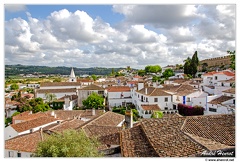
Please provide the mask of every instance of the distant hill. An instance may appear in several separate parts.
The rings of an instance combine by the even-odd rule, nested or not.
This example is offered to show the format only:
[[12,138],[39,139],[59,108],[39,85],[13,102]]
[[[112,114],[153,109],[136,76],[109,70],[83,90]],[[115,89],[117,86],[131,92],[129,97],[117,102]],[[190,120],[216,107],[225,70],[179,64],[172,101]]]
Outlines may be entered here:
[[[71,69],[71,67],[67,67],[61,66],[57,67],[39,66],[34,66],[22,65],[18,64],[16,65],[5,65],[5,77],[8,76],[10,76],[22,74],[32,74],[36,73],[40,74],[44,74],[48,75],[49,74],[70,75]],[[111,73],[112,71],[112,69],[114,69],[114,72],[118,72],[119,70],[126,69],[126,68],[107,68],[101,67],[83,68],[76,68],[72,67],[74,68],[75,75],[78,76],[85,74],[92,75],[92,74],[99,75],[107,75]]]

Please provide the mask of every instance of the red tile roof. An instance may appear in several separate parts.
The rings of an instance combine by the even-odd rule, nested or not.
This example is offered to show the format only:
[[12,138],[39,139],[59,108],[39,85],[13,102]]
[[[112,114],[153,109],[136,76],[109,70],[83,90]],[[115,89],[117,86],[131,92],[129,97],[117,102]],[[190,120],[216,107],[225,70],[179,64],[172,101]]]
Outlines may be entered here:
[[207,103],[212,104],[219,104],[226,101],[233,99],[235,97],[225,96],[221,96],[217,98],[212,100],[209,102]]
[[41,82],[40,85],[40,87],[45,87],[60,86],[81,86],[81,84],[77,82]]
[[160,119],[144,119],[132,128],[122,131],[120,140],[121,148],[121,153],[123,157],[183,157],[196,156],[200,154],[204,151],[215,150],[235,147],[235,115],[220,115],[198,116],[181,117],[174,115],[176,116],[171,116]]
[[151,110],[160,111],[161,110],[159,106],[156,104],[152,105],[141,105],[144,110]]
[[35,152],[36,149],[39,142],[40,142],[43,136],[43,140],[44,138],[45,140],[44,136],[46,136],[46,134],[41,134],[40,131],[37,131],[32,133],[21,135],[16,137],[5,141],[5,149],[12,150],[14,150],[24,152],[29,152],[31,153]]
[[76,88],[68,88],[66,89],[39,89],[35,92],[38,93],[45,93],[43,94],[48,93],[63,93],[72,92],[76,92]]
[[222,75],[231,76],[235,76],[235,73],[228,71],[222,71],[218,72],[214,71],[213,72],[209,72],[202,75],[204,76],[208,76],[217,75]]
[[228,89],[224,91],[221,92],[228,93],[235,94],[235,88],[232,88]]
[[[21,113],[13,117],[12,120],[14,121],[16,120],[27,121],[39,118],[40,117],[44,117],[48,116],[48,115],[42,112],[34,113],[29,112],[31,111],[28,111]],[[14,122],[13,123],[14,125]]]
[[31,120],[26,121],[21,123],[13,124],[10,125],[13,129],[20,133],[21,132],[32,129],[33,128],[34,128],[50,123],[58,120],[57,118],[46,116],[42,116],[44,117],[41,117]]
[[111,86],[107,88],[107,91],[110,92],[130,92],[130,87],[126,86]]

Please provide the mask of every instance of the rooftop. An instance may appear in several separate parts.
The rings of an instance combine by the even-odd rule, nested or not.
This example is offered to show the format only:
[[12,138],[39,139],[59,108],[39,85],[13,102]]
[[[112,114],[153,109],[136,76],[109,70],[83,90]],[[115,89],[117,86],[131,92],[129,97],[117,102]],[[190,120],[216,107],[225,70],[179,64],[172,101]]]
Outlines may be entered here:
[[130,87],[126,86],[111,86],[107,88],[107,91],[110,92],[130,92]]
[[210,104],[219,104],[226,101],[233,99],[235,97],[225,96],[221,96],[217,98],[212,100],[213,101],[207,102]]
[[121,142],[122,156],[127,157],[187,157],[191,156],[192,157],[196,156],[204,151],[214,150],[218,149],[231,148],[235,147],[235,115],[220,115],[198,116],[180,117],[182,116],[173,115],[172,116],[161,118],[163,119],[144,119],[135,126],[133,128],[125,130],[121,132]]
[[144,110],[153,110],[160,111],[161,110],[159,106],[156,104],[152,105],[141,105]]
[[81,86],[81,84],[77,82],[41,82],[40,85],[40,87],[45,87],[60,86]]

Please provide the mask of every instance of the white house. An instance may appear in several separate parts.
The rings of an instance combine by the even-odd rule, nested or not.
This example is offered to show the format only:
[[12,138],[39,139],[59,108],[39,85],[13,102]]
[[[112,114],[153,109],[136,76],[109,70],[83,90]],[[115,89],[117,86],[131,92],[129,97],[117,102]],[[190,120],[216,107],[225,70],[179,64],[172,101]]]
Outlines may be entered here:
[[109,107],[110,111],[112,107],[117,106],[128,106],[126,105],[132,103],[132,101],[131,90],[129,86],[111,86],[106,89],[107,99],[107,106]]
[[235,90],[235,88],[230,88],[230,89],[223,91],[222,94],[223,95],[225,96],[236,97]]
[[236,74],[228,70],[224,70],[226,71],[215,72],[217,71],[211,72],[206,73],[201,76],[203,79],[203,85],[210,85],[212,86],[217,85],[217,84],[219,81],[228,80],[234,77],[235,75]]
[[101,87],[94,84],[91,84],[87,86],[82,88],[78,89],[78,106],[81,107],[83,106],[82,101],[88,98],[88,96],[92,94],[93,93],[97,93],[99,95],[104,96],[104,88]]
[[144,117],[145,118],[150,118],[150,117],[154,110],[155,111],[160,110],[164,112],[162,113],[176,113],[177,111],[177,109],[172,107],[172,96],[171,94],[166,92],[161,88],[150,87],[146,87],[139,90],[140,91],[135,91],[133,92],[134,98],[133,103],[136,107],[139,113],[139,115]]
[[211,114],[231,114],[235,112],[235,99],[234,97],[226,96],[221,96],[219,97],[214,99],[207,103],[207,108],[205,112],[203,113],[208,115]]
[[59,89],[40,89],[36,90],[35,95],[36,98],[40,97],[41,98],[45,100],[46,98],[46,94],[55,94],[57,99],[64,97],[66,95],[76,95],[78,94],[78,90],[75,88],[68,88],[64,89],[63,88]]
[[74,107],[77,106],[78,100],[78,96],[76,95],[67,95],[63,97],[58,100],[63,100],[64,101],[63,110],[73,110]]
[[32,133],[28,133],[17,137],[16,138],[12,138],[5,141],[5,145],[4,156],[6,158],[14,158],[19,157],[28,158],[32,156],[39,142],[41,142],[43,139],[43,133],[46,137],[47,134],[44,134],[41,130]]
[[54,117],[48,116],[43,116],[45,117],[40,117],[35,119],[26,121],[21,123],[13,124],[12,124],[8,126],[4,129],[4,139],[7,140],[15,137],[21,135],[28,133],[31,133],[38,130],[42,127],[44,127],[54,123],[57,123],[58,121],[58,119]]

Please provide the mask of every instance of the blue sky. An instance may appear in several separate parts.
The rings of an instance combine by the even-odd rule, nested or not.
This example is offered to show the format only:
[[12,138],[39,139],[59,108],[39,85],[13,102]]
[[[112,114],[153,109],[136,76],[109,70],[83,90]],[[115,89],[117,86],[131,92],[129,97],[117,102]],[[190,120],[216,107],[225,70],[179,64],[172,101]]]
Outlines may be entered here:
[[87,67],[125,67],[130,65],[135,68],[141,69],[148,65],[159,65],[162,67],[169,65],[182,64],[185,59],[192,56],[197,49],[199,60],[227,55],[227,50],[235,50],[236,46],[236,6],[231,4],[217,5],[219,4],[203,5],[163,5],[159,4],[155,5],[123,5],[119,4],[111,5],[48,5],[9,5],[5,6],[5,21],[4,25],[5,41],[5,64],[43,65],[50,66]]
[[122,20],[124,17],[124,16],[118,13],[112,12],[112,5],[53,5],[55,4],[51,5],[45,4],[47,5],[28,5],[26,6],[26,10],[24,10],[17,12],[11,12],[7,10],[6,9],[5,16],[5,20],[8,20],[14,18],[19,17],[19,16],[24,19],[27,20],[27,17],[26,12],[32,13],[31,14],[31,16],[38,19],[44,19],[48,16],[54,11],[58,11],[64,9],[68,9],[68,11],[74,12],[77,10],[82,10],[88,13],[92,18],[97,18],[95,17],[99,16],[105,21],[113,25],[118,22]]

